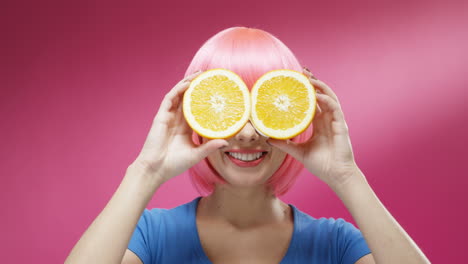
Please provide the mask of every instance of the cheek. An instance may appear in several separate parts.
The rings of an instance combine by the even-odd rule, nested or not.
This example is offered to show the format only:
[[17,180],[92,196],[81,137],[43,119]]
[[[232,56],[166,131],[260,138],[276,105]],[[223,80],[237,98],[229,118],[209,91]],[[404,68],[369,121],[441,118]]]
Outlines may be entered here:
[[278,166],[281,165],[286,157],[287,153],[284,152],[280,150],[276,149],[275,148],[275,152],[272,158],[274,163]]
[[223,157],[220,157],[220,155],[218,151],[216,151],[212,153],[207,156],[207,159],[211,162],[209,163],[213,164],[220,160]]

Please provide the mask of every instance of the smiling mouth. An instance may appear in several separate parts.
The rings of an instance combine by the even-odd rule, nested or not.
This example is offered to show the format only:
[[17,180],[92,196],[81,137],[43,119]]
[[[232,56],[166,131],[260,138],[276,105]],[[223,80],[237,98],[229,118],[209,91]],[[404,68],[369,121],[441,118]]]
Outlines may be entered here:
[[237,160],[245,162],[250,162],[255,161],[261,159],[266,155],[269,153],[267,152],[248,153],[230,152],[225,152],[225,154]]

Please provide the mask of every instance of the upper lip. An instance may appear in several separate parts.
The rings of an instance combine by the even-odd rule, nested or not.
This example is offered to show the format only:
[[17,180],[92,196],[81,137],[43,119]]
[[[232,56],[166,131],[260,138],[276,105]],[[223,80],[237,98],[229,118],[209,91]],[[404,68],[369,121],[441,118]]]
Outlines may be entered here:
[[232,149],[224,152],[228,152],[245,153],[258,153],[269,152],[265,150],[253,149]]

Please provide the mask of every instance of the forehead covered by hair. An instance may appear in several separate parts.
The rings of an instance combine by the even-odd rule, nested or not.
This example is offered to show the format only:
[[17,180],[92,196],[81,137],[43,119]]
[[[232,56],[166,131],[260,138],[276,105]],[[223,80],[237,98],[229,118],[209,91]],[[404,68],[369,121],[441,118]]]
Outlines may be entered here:
[[207,40],[197,52],[187,70],[186,76],[199,69],[204,70],[218,68],[224,68],[233,71],[241,77],[250,89],[258,78],[268,71],[276,69],[288,69],[300,71],[302,67],[290,49],[276,37],[265,31],[258,29],[242,27],[234,27],[223,30]]

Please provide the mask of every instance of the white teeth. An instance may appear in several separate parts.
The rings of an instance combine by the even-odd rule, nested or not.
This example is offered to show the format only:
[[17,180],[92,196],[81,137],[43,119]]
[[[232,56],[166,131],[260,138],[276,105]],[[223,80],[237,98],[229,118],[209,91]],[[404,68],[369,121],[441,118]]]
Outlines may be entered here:
[[248,154],[233,152],[228,152],[228,154],[237,159],[245,161],[252,161],[257,159],[261,157],[262,156],[262,152],[260,152]]

